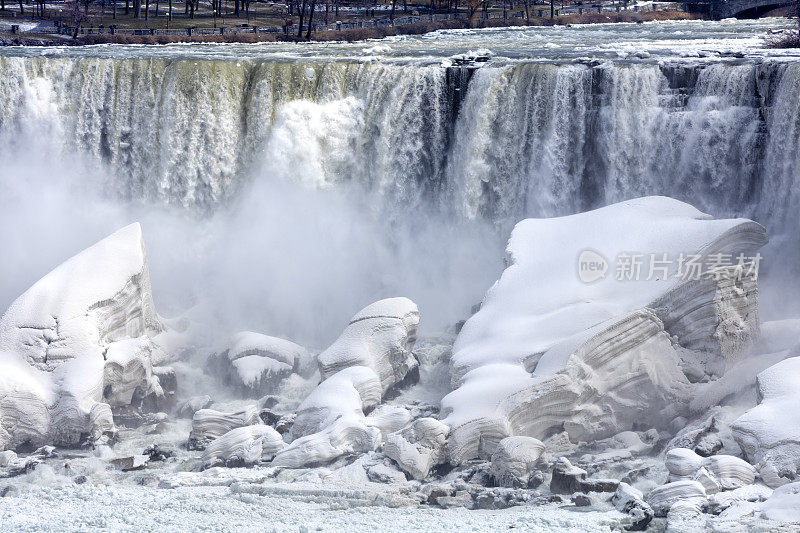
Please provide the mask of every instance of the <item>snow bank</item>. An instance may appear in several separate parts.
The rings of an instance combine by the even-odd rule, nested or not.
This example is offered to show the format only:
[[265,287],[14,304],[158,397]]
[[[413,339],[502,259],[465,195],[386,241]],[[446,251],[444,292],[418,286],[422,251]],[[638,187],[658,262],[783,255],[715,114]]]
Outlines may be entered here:
[[93,406],[99,402],[115,405],[129,404],[134,391],[138,389],[142,394],[160,392],[157,378],[152,375],[151,356],[163,361],[162,348],[152,339],[164,329],[154,310],[144,245],[139,224],[134,222],[63,263],[40,280],[13,302],[0,321],[0,448],[13,448],[26,442],[36,445],[47,443],[76,445],[83,435],[92,433],[90,414]]
[[[479,311],[466,322],[454,345],[451,365],[454,390],[442,400],[444,422],[453,428],[448,448],[453,463],[491,454],[501,439],[512,434],[540,438],[562,424],[574,441],[602,438],[630,428],[635,420],[646,420],[654,426],[666,426],[688,402],[695,380],[712,378],[731,364],[758,333],[757,294],[754,272],[734,265],[719,270],[723,275],[684,280],[676,275],[680,255],[698,254],[700,263],[709,263],[717,253],[751,255],[767,241],[763,227],[747,219],[715,220],[687,204],[665,197],[646,197],[571,216],[548,219],[528,219],[517,224],[507,245],[508,267],[486,295]],[[611,261],[621,262],[622,254],[641,254],[646,261],[637,280],[619,279]],[[596,279],[581,281],[577,262],[587,257],[607,270],[592,271]],[[647,270],[652,253],[658,261],[667,256],[666,270]]]

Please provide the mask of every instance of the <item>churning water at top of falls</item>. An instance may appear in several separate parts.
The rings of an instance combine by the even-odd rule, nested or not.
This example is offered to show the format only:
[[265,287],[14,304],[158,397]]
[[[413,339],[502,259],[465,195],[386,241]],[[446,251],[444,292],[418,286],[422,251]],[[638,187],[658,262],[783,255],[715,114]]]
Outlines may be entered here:
[[[568,214],[643,195],[664,194],[687,201],[716,216],[749,216],[766,225],[783,257],[797,265],[800,198],[800,54],[764,48],[765,30],[787,27],[786,19],[752,21],[694,21],[455,31],[361,43],[0,48],[0,206],[2,213],[0,244],[16,261],[3,263],[0,307],[69,253],[134,218],[143,220],[157,294],[177,293],[181,308],[210,301],[216,320],[322,344],[356,310],[377,297],[405,294],[419,302],[424,316],[438,327],[463,317],[500,272],[503,244],[513,223],[524,217]],[[492,55],[477,68],[453,65],[452,55]]]

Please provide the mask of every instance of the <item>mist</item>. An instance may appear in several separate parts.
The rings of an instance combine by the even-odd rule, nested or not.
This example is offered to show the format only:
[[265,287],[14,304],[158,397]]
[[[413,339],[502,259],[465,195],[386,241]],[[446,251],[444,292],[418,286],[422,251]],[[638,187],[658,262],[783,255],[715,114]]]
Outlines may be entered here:
[[[374,196],[355,183],[333,189],[295,180],[285,165],[281,169],[265,161],[241,179],[240,192],[229,202],[203,213],[171,205],[126,201],[115,195],[113,170],[91,163],[79,154],[64,154],[32,139],[0,154],[5,163],[0,170],[0,244],[7,259],[0,264],[0,307],[4,308],[52,268],[126,224],[139,220],[142,224],[157,311],[168,318],[186,314],[212,331],[215,342],[224,342],[232,332],[246,329],[284,337],[321,349],[336,338],[353,314],[376,299],[402,295],[412,299],[421,307],[423,333],[434,334],[448,330],[457,321],[466,317],[501,271],[505,237],[487,222],[454,222],[430,210],[383,212]],[[44,158],[41,153],[58,154]]]

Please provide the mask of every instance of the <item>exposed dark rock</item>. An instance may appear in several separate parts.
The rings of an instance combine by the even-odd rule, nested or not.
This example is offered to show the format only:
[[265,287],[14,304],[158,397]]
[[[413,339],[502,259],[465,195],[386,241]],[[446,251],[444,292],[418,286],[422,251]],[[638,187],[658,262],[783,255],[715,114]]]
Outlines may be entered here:
[[148,456],[150,461],[158,462],[159,461],[164,461],[175,456],[175,452],[172,450],[162,448],[155,444],[153,444],[145,449],[142,454]]
[[578,507],[586,507],[591,505],[592,503],[591,499],[587,496],[583,494],[577,494],[572,499],[573,503]]
[[629,515],[629,523],[623,527],[629,531],[641,531],[645,530],[654,517],[654,511],[644,500],[641,492],[625,483],[620,483],[619,487],[611,499],[611,503],[621,512]]
[[560,457],[554,466],[550,486],[550,490],[555,494],[572,494],[576,492],[583,492],[582,482],[586,477],[586,471],[578,467],[572,465],[568,459]]
[[149,457],[143,455],[139,456],[134,456],[115,459],[111,461],[111,464],[120,469],[124,472],[140,470],[144,469],[147,465],[149,461]]
[[76,476],[73,481],[74,481],[75,484],[83,484],[87,482],[87,477],[84,475],[78,475],[80,476]]

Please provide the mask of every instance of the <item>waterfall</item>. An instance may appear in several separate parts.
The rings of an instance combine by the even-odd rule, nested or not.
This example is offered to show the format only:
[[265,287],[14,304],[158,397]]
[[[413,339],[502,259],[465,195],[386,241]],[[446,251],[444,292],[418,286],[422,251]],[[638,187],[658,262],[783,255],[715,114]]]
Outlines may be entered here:
[[344,182],[358,183],[390,205],[404,209],[427,205],[468,218],[484,217],[506,226],[525,216],[545,216],[570,213],[644,194],[665,194],[686,200],[717,215],[748,215],[794,225],[793,211],[798,207],[800,65],[774,62],[695,64],[584,64],[526,63],[484,67],[474,70],[413,64],[390,64],[337,61],[259,61],[77,59],[1,57],[0,66],[6,74],[0,82],[0,135],[8,144],[19,138],[48,138],[62,150],[79,152],[112,169],[116,180],[107,186],[123,197],[208,209],[233,197],[254,164],[265,164],[312,187],[329,187]]

